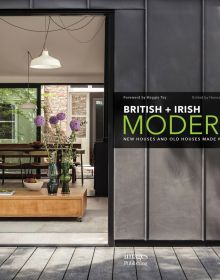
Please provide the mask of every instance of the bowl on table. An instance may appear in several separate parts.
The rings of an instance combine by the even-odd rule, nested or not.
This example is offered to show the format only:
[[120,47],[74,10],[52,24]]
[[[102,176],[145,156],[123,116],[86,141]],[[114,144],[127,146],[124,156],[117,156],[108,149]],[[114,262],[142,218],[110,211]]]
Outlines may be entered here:
[[25,180],[24,181],[24,186],[30,190],[37,191],[37,190],[41,190],[42,187],[44,182],[40,180],[34,179],[27,179]]

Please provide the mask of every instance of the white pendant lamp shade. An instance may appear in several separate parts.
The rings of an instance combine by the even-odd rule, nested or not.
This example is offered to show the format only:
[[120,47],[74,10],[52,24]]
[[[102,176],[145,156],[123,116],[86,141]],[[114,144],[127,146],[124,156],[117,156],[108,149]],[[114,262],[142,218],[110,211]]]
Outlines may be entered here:
[[61,64],[59,60],[55,58],[50,56],[47,50],[43,50],[42,54],[39,57],[32,59],[30,66],[30,68],[39,69],[53,69],[60,68],[61,66]]

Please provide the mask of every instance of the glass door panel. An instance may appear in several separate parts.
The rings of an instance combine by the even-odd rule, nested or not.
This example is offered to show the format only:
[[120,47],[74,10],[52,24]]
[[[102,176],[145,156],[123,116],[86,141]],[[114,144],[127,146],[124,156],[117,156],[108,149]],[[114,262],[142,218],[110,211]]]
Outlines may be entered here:
[[30,143],[36,141],[37,135],[36,131],[36,127],[34,124],[34,119],[36,115],[36,110],[30,109],[21,109],[21,105],[25,103],[30,101],[32,103],[37,104],[37,88],[30,88],[28,93],[28,88],[0,88],[0,144],[18,143]]

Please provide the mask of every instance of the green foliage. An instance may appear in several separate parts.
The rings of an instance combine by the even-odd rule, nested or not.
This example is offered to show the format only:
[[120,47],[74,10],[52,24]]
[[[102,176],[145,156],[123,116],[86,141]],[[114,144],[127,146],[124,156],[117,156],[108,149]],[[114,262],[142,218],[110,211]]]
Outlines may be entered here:
[[31,102],[36,103],[36,89],[34,88],[30,88],[29,91],[29,95],[28,93],[28,89],[26,88],[0,88],[0,102],[2,103],[6,103],[9,101],[13,101],[13,104],[18,105],[20,105],[28,101],[29,100],[31,100]]
[[[28,122],[33,122],[34,112],[30,110],[24,110],[20,109],[20,105],[30,101],[31,102],[35,104],[36,104],[36,90],[35,88],[31,88],[30,87],[29,92],[27,88],[0,88],[0,105],[6,105],[10,104],[15,105],[15,107],[11,107],[11,110],[8,109],[0,112],[3,119],[7,119],[12,113],[20,120]],[[21,141],[21,142],[25,141],[25,136],[23,132],[18,129],[19,130],[15,130],[15,133],[18,137],[18,142]],[[11,129],[10,126],[5,125],[1,125],[0,128],[0,135],[8,134],[7,129]]]

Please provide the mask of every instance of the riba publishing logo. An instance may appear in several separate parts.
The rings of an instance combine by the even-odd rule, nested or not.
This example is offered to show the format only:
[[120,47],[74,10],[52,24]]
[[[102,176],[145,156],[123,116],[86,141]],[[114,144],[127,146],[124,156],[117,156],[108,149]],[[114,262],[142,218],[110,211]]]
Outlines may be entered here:
[[125,254],[124,259],[124,265],[127,266],[131,266],[135,265],[142,266],[147,266],[147,264],[148,256],[144,254]]

